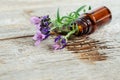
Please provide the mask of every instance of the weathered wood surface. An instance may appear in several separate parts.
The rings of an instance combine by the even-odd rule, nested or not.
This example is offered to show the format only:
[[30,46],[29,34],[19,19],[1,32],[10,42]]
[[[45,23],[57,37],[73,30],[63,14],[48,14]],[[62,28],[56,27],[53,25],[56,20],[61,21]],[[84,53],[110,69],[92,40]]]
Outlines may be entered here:
[[[120,80],[120,35],[120,15],[120,5],[120,1],[118,0],[102,0],[98,1],[92,0],[65,0],[58,1],[56,0],[0,0],[0,80]],[[35,47],[31,35],[33,35],[35,31],[35,28],[30,24],[29,19],[31,16],[36,15],[40,16],[38,15],[50,14],[54,19],[57,8],[60,7],[61,13],[62,15],[67,13],[77,8],[81,5],[85,4],[92,5],[93,8],[104,5],[110,8],[113,16],[112,22],[108,25],[104,26],[104,27],[93,34],[90,35],[90,41],[98,41],[97,43],[93,42],[94,43],[90,43],[88,39],[86,39],[80,44],[85,43],[88,41],[88,44],[93,46],[92,49],[94,49],[92,53],[87,53],[88,55],[87,57],[84,55],[79,55],[87,52],[82,51],[83,49],[87,50],[92,48],[84,47],[80,48],[81,53],[77,54],[78,53],[72,53],[69,49],[65,49],[60,51],[52,51],[49,47],[49,45],[53,43],[53,38],[51,37],[47,40],[43,41],[39,47]],[[89,58],[95,51],[99,52],[101,54],[105,53],[107,57],[103,57],[107,60],[92,62],[89,60],[90,58]],[[87,60],[79,59],[82,58],[86,58],[88,59]],[[97,57],[99,55],[98,53],[96,53]]]

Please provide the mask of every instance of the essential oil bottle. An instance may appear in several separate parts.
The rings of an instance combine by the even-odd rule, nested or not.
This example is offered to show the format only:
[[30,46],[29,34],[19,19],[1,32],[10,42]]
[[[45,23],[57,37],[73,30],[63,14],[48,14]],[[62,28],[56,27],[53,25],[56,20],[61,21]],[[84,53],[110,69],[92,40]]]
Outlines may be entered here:
[[92,32],[96,31],[95,30],[105,25],[111,21],[112,17],[111,13],[109,9],[107,7],[103,6],[103,7],[97,9],[89,13],[86,13],[81,16],[80,15],[80,19],[79,17],[75,22],[78,26],[78,30],[79,29],[77,33],[75,34],[79,36],[81,35],[94,33]]

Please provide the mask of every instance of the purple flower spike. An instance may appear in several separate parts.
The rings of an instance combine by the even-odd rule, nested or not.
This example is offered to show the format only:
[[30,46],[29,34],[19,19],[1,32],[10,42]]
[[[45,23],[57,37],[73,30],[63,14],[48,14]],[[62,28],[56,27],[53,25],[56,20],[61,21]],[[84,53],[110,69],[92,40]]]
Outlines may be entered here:
[[30,19],[32,24],[36,25],[40,24],[41,19],[39,17],[35,16]]
[[53,46],[53,49],[56,50],[63,49],[66,45],[67,44],[66,39],[61,37],[62,36],[59,36],[55,38],[54,42],[55,42]]
[[35,43],[36,46],[38,46],[42,40],[47,36],[43,34],[39,31],[36,31],[38,32],[34,35],[33,40],[37,41]]
[[31,19],[31,23],[32,23],[36,26],[37,30],[36,28],[36,33],[33,38],[36,42],[35,43],[36,46],[40,44],[41,41],[47,39],[50,35],[50,22],[51,24],[50,20],[49,15],[45,16],[37,17],[32,17]]

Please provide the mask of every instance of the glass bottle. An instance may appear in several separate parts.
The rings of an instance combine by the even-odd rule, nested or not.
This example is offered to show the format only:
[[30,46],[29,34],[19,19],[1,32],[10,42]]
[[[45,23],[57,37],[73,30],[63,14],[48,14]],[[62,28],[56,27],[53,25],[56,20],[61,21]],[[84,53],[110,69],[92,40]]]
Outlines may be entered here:
[[109,9],[107,7],[103,6],[103,7],[97,9],[89,13],[86,13],[81,16],[80,15],[80,19],[79,17],[75,22],[76,23],[78,27],[78,32],[77,30],[76,35],[81,36],[79,35],[87,34],[91,34],[92,33],[97,29],[105,25],[111,21],[112,17],[111,13]]

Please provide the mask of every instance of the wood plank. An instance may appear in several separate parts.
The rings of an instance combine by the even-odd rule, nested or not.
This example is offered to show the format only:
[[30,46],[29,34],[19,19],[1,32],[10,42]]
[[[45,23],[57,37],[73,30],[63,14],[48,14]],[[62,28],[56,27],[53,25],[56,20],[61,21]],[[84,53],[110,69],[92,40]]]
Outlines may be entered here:
[[[120,54],[119,56],[120,48],[120,35],[119,37],[120,31],[120,27],[119,29],[120,23],[119,24],[120,20],[119,13],[120,15],[119,7],[120,3],[119,0],[114,1],[110,0],[90,1],[92,0],[71,0],[71,2],[68,0],[63,0],[59,1],[53,0],[12,0],[1,0],[0,3],[0,80],[97,80],[120,80]],[[34,41],[33,41],[31,36],[35,33],[35,29],[33,25],[29,22],[30,17],[35,15],[40,16],[46,14],[50,14],[51,17],[55,18],[56,11],[59,6],[61,13],[61,15],[64,15],[69,12],[72,11],[77,8],[81,5],[84,5],[82,4],[92,5],[93,9],[99,6],[105,5],[111,9],[113,17],[112,22],[89,36],[89,39],[84,39],[83,41],[79,38],[82,42],[79,43],[83,45],[79,47],[79,53],[73,53],[66,48],[62,50],[54,51],[50,49],[50,45],[52,45],[54,37],[50,37],[46,40],[41,43],[38,47],[34,46]],[[104,52],[106,57],[107,56],[104,60],[91,61],[89,57],[91,56],[96,58],[96,54],[99,58]],[[94,54],[95,51],[100,52]],[[89,49],[93,49],[90,52]],[[83,54],[88,54],[87,56]]]
[[[103,80],[110,79],[112,79],[110,78],[119,80],[119,78],[117,74],[120,74],[119,67],[120,67],[119,62],[120,64],[119,58],[119,54],[120,48],[106,49],[99,50],[100,52],[104,52],[108,56],[107,60],[99,62],[95,62],[94,64],[89,63],[89,61],[85,61],[77,58],[76,55],[78,54],[71,54],[71,52],[65,50],[55,51],[50,51],[48,45],[52,44],[52,38],[42,42],[40,46],[36,47],[33,44],[31,37],[27,37],[29,38],[23,38],[8,40],[0,41],[0,49],[1,47],[0,54],[0,60],[2,61],[0,64],[0,79],[3,80],[11,79],[15,80],[19,78],[20,80],[31,79],[29,80],[35,79],[35,80],[39,79],[42,80],[53,79],[51,80],[58,79],[56,80],[62,79],[66,80],[67,79],[73,80],[74,79],[87,79],[89,80],[97,78],[98,78],[98,80],[104,79]],[[114,72],[114,76],[113,74]],[[58,76],[59,74],[59,78]],[[95,76],[92,76],[93,75]]]

